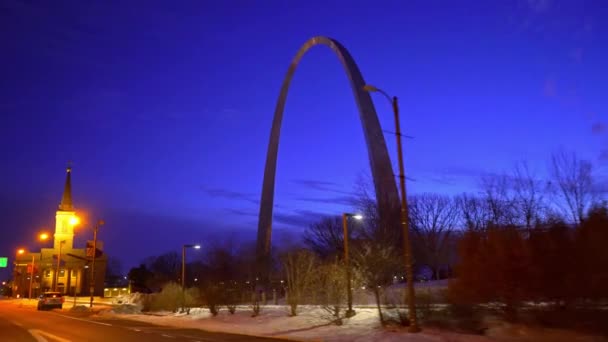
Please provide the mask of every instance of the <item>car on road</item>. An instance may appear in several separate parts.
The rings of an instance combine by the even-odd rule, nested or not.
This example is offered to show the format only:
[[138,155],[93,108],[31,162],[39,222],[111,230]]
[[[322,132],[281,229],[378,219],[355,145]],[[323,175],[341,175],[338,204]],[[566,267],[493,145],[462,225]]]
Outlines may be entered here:
[[62,309],[62,305],[64,301],[64,298],[61,292],[46,292],[39,296],[38,300],[37,309],[39,310],[57,308]]

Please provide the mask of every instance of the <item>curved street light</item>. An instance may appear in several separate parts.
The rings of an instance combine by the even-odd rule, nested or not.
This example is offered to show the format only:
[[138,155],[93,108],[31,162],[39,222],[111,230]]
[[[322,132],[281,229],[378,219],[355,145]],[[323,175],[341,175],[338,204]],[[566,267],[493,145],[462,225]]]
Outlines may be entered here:
[[414,280],[414,276],[412,262],[411,243],[409,235],[407,197],[406,193],[405,176],[402,145],[401,138],[402,137],[400,127],[398,100],[396,96],[391,97],[384,91],[372,85],[368,84],[363,87],[363,91],[372,92],[377,92],[385,96],[391,104],[393,110],[396,129],[395,131],[397,143],[399,166],[399,175],[401,198],[401,207],[400,214],[402,229],[403,230],[404,256],[407,276],[408,274],[407,285],[408,313],[410,323],[409,332],[419,332],[420,329],[418,325],[414,299],[415,299]]
[[348,308],[345,314],[347,318],[348,317],[353,317],[356,313],[352,307],[352,295],[351,276],[351,272],[349,258],[349,242],[350,236],[348,228],[348,218],[353,218],[357,220],[362,220],[363,216],[359,214],[343,213],[342,217],[343,221],[343,229],[344,251],[344,258],[346,271],[347,291],[347,298]]
[[182,269],[181,280],[182,290],[185,290],[185,268],[186,252],[186,248],[190,248],[199,249],[202,247],[198,244],[184,244],[182,248]]

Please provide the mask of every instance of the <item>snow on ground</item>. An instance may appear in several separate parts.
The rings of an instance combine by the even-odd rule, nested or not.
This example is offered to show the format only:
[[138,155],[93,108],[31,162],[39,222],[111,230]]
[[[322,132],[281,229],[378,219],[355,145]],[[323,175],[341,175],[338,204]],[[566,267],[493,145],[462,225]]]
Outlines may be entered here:
[[[343,320],[344,324],[340,326],[331,323],[329,315],[323,309],[316,306],[298,306],[298,316],[290,317],[288,307],[284,305],[270,305],[262,306],[260,315],[252,317],[252,309],[248,306],[239,306],[233,316],[223,307],[218,316],[213,317],[207,308],[192,308],[190,314],[165,312],[141,313],[141,301],[143,297],[137,293],[119,298],[95,298],[94,310],[101,317],[115,317],[146,322],[159,325],[199,329],[210,331],[283,338],[306,341],[326,341],[331,342],[352,341],[356,342],[371,341],[446,342],[525,341],[556,342],[583,341],[581,342],[604,341],[608,342],[608,338],[585,335],[567,330],[535,328],[516,324],[509,324],[499,320],[487,319],[485,335],[464,334],[423,326],[423,332],[416,334],[409,334],[406,328],[395,326],[384,328],[379,325],[377,310],[371,307],[354,306],[357,313],[353,318]],[[88,298],[77,298],[76,307],[72,311],[73,297],[66,297],[63,309],[78,313],[88,307]],[[33,299],[8,299],[16,305],[36,307],[37,301]]]
[[380,326],[376,310],[369,308],[356,308],[357,315],[349,319],[345,319],[343,326],[338,326],[330,322],[324,310],[313,306],[301,306],[299,316],[292,317],[288,316],[288,308],[284,306],[267,305],[263,307],[260,316],[251,317],[252,310],[246,306],[238,307],[236,313],[232,316],[225,308],[214,318],[207,309],[193,308],[189,315],[177,313],[163,312],[150,315],[141,314],[127,315],[108,312],[103,312],[102,315],[116,316],[156,324],[187,328],[194,328],[210,331],[236,333],[250,335],[276,337],[310,341],[403,341],[405,337],[411,342],[426,341],[490,341],[483,336],[467,335],[428,329],[419,334],[409,334],[402,328],[385,329]]
[[182,313],[160,312],[149,314],[120,314],[107,311],[99,313],[103,316],[113,316],[167,326],[201,329],[211,331],[283,338],[306,341],[326,341],[330,342],[353,341],[357,342],[370,341],[452,342],[517,341],[565,342],[574,341],[608,341],[606,338],[584,335],[574,332],[556,329],[543,329],[510,324],[496,320],[488,320],[488,328],[484,335],[463,334],[424,326],[422,333],[414,334],[408,333],[406,328],[395,326],[384,328],[379,325],[377,309],[366,307],[354,307],[357,313],[353,318],[343,320],[344,324],[340,326],[331,323],[327,313],[321,308],[314,306],[299,306],[299,316],[289,317],[287,305],[268,305],[263,307],[259,316],[253,317],[251,308],[247,306],[239,306],[233,316],[223,307],[218,316],[213,317],[206,308],[192,308],[189,315]]

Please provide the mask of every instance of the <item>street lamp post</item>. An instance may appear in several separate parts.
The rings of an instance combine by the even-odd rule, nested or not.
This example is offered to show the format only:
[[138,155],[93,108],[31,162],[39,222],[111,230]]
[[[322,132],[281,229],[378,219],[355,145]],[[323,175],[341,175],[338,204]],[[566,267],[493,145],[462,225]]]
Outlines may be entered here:
[[[28,298],[29,299],[33,298],[32,297],[32,289],[33,283],[34,269],[35,255],[32,253],[30,253],[32,257],[31,266],[31,270],[29,271],[30,275],[29,285]],[[25,253],[25,250],[23,249],[19,249],[17,252],[18,255],[21,255]]]
[[409,332],[417,332],[421,331],[418,325],[414,299],[415,299],[414,282],[414,276],[412,263],[411,242],[409,236],[407,199],[405,181],[405,175],[403,157],[399,116],[398,100],[396,96],[392,97],[382,90],[372,85],[365,85],[363,89],[368,92],[378,92],[385,96],[391,104],[393,110],[396,129],[395,133],[396,135],[399,166],[399,175],[401,198],[401,205],[400,216],[403,233],[404,255],[407,277],[408,314],[410,323]]
[[106,223],[102,220],[98,220],[98,221],[94,228],[93,251],[91,268],[90,283],[90,306],[92,309],[94,297],[95,283],[95,267],[96,253],[97,235],[99,227],[105,224]]
[[78,277],[76,279],[76,283],[74,288],[73,299],[73,307],[75,307],[77,303],[77,299],[76,296],[77,292],[76,289],[78,289],[80,285],[79,283],[81,276],[82,275],[78,275]]
[[[33,280],[34,276],[35,262],[35,256],[36,255],[32,254],[32,261],[31,272],[29,288],[29,294],[28,298],[31,299],[32,297]],[[49,235],[46,233],[41,233],[39,236],[39,240],[41,241],[45,241],[47,240]]]
[[351,317],[355,315],[355,312],[352,307],[352,296],[351,275],[351,271],[349,259],[349,241],[348,220],[349,216],[358,220],[362,219],[361,215],[352,214],[348,213],[343,213],[342,217],[343,225],[344,252],[344,259],[346,272],[347,290],[347,297],[348,309],[346,312],[346,317]]
[[[18,255],[22,255],[25,253],[25,249],[21,248],[19,248],[16,253]],[[17,259],[19,258],[16,258],[14,262],[15,270],[16,273],[17,267],[18,266],[22,264],[18,264]],[[23,285],[23,276],[19,276],[20,282],[19,280],[19,285]]]
[[181,279],[181,284],[183,292],[185,289],[185,268],[186,252],[186,248],[189,248],[200,249],[200,245],[196,244],[197,245],[191,244],[184,244],[182,250],[182,260]]
[[185,270],[186,252],[186,248],[189,248],[200,249],[200,245],[196,244],[184,244],[182,248],[182,255],[181,276],[182,298],[182,311],[185,311],[185,305],[186,307],[185,298]]
[[32,299],[32,289],[33,285],[34,271],[35,255],[32,253],[31,271],[30,274],[29,290],[28,299]]
[[[31,299],[32,297],[33,282],[35,265],[35,255],[34,253],[30,253],[32,257],[31,263],[30,278],[29,282],[28,299]],[[49,235],[46,233],[41,233],[39,236],[39,241],[43,241],[47,240]],[[17,251],[17,255],[21,255],[25,253],[25,249],[21,248]]]

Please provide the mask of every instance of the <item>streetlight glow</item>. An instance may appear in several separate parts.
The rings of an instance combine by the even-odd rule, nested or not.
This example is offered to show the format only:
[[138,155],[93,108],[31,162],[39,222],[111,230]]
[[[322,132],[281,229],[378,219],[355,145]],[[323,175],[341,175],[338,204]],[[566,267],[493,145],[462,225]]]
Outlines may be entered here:
[[44,241],[48,239],[49,238],[49,234],[47,233],[41,233],[39,236],[39,240]]
[[352,317],[357,313],[352,309],[353,303],[351,281],[351,272],[349,258],[349,241],[350,237],[348,227],[348,218],[353,218],[357,220],[363,219],[362,214],[344,213],[342,215],[343,230],[344,252],[344,261],[346,270],[345,275],[346,275],[347,289],[347,302],[348,308],[346,311],[346,317]]
[[17,254],[21,255],[25,253],[25,249],[21,248],[17,250]]
[[80,221],[79,217],[75,216],[71,216],[69,220],[69,224],[73,226],[77,225],[81,222]]
[[184,295],[185,288],[186,284],[185,280],[186,250],[188,248],[200,249],[202,247],[198,244],[184,244],[182,248],[182,254],[181,277],[182,295]]

